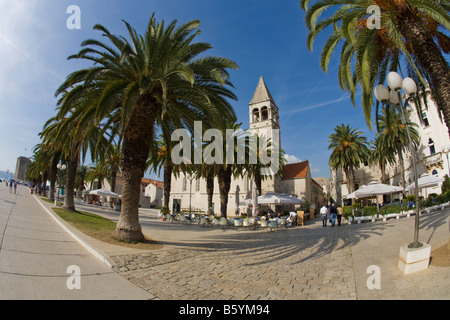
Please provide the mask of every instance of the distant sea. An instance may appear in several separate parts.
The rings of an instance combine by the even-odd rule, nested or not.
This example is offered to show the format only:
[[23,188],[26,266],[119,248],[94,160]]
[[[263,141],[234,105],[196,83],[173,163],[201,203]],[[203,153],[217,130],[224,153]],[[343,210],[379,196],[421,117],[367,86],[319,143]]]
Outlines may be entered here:
[[9,173],[5,171],[0,171],[0,179],[8,179],[8,180],[13,178],[14,177],[14,173],[10,172]]

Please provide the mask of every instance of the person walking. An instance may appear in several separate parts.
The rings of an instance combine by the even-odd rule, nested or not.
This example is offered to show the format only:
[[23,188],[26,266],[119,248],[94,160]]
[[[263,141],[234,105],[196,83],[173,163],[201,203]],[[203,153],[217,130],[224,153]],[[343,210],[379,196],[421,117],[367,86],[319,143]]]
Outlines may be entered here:
[[10,193],[12,193],[13,182],[11,180],[9,184]]
[[15,181],[14,183],[14,194],[16,194],[17,187],[17,183]]
[[330,210],[330,217],[331,227],[334,227],[335,225],[336,218],[337,214],[337,210],[336,205],[337,204],[333,203]]
[[343,209],[341,205],[339,204],[337,208],[337,218],[338,226],[341,226],[341,220],[343,213]]
[[320,212],[322,219],[323,227],[326,227],[327,223],[328,209],[326,205],[324,203],[321,209],[320,208]]

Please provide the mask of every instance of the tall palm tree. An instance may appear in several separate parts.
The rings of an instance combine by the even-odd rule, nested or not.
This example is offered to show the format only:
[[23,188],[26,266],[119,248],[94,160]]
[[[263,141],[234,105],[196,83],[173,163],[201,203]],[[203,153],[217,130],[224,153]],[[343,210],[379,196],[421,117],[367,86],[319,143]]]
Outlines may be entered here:
[[[77,169],[80,161],[85,159],[86,153],[90,152],[91,159],[96,159],[98,154],[103,154],[106,144],[102,129],[99,125],[94,123],[92,117],[92,112],[87,112],[77,104],[67,115],[59,113],[54,117],[48,120],[41,135],[45,141],[53,141],[55,148],[59,148],[61,153],[61,159],[66,163],[67,169],[66,180],[65,184],[66,192],[64,199],[64,207],[70,210],[75,210],[74,196],[74,192]],[[66,97],[68,93],[64,92],[62,97]]]
[[[250,132],[249,138],[246,142],[246,146],[245,147],[248,154],[246,157],[246,162],[244,170],[248,175],[248,178],[256,183],[256,188],[259,194],[262,195],[262,181],[269,179],[282,177],[283,168],[286,164],[285,151],[278,146],[273,145],[271,139],[264,134],[258,134]],[[279,149],[274,155],[278,155],[278,169],[274,176],[261,174],[261,172],[266,166],[262,158],[265,152],[270,159],[275,147]],[[256,161],[250,161],[250,154],[256,155]]]
[[91,183],[91,185],[95,183],[96,181],[95,189],[101,189],[102,187],[103,180],[108,177],[108,168],[106,162],[102,159],[98,161],[97,161],[93,164],[89,166],[87,172],[86,171],[85,181]]
[[409,148],[409,141],[406,126],[409,126],[411,138],[414,145],[418,145],[419,141],[419,135],[416,127],[418,125],[407,120],[406,125],[402,123],[400,115],[395,107],[390,105],[387,105],[382,108],[381,113],[378,118],[378,127],[377,138],[382,145],[386,148],[395,150],[398,157],[398,161],[401,171],[401,179],[402,187],[405,188],[404,161],[404,157],[403,152]]
[[42,193],[43,196],[46,196],[46,185],[47,181],[50,171],[50,167],[52,160],[52,154],[49,149],[48,149],[41,143],[34,146],[33,151],[33,161],[32,165],[29,169],[27,168],[29,178],[33,179],[38,182],[39,189]]
[[76,174],[75,185],[75,189],[77,190],[77,194],[79,198],[81,197],[83,193],[85,188],[86,176],[89,169],[86,165],[83,164],[79,166]]
[[157,23],[153,14],[144,35],[140,35],[124,20],[130,39],[112,34],[104,27],[97,24],[93,29],[101,31],[109,43],[91,39],[82,42],[83,49],[76,55],[69,57],[90,61],[94,63],[91,67],[71,73],[55,94],[59,95],[69,92],[60,102],[61,113],[69,112],[81,99],[86,110],[93,110],[98,123],[106,118],[114,116],[110,123],[123,126],[123,139],[121,165],[124,180],[122,194],[122,211],[113,236],[124,241],[143,241],[144,237],[139,223],[138,212],[140,184],[154,136],[155,123],[163,120],[167,114],[191,121],[201,114],[208,117],[231,116],[234,112],[227,99],[237,99],[231,90],[227,68],[237,69],[237,65],[232,61],[221,57],[204,56],[205,52],[212,47],[208,43],[193,42],[199,32],[199,21],[190,21],[178,27],[176,20],[166,26],[164,22]]
[[352,128],[348,125],[341,124],[336,127],[334,132],[329,137],[329,144],[328,149],[333,151],[332,152],[329,159],[330,168],[334,170],[341,169],[344,171],[348,181],[349,189],[349,193],[355,191],[355,184],[354,169],[359,167],[361,163],[368,160],[369,156],[369,152],[367,138],[362,135],[362,132]]
[[[317,1],[308,8],[309,0],[301,0],[300,5],[306,12],[305,21],[310,31],[307,40],[308,49],[312,50],[313,43],[317,35],[332,26],[332,32],[323,46],[320,61],[321,67],[326,71],[332,55],[339,43],[343,43],[341,51],[338,78],[342,89],[351,91],[353,104],[358,83],[362,90],[362,104],[368,126],[371,127],[371,108],[373,104],[373,89],[376,84],[384,82],[387,72],[402,69],[402,65],[406,65],[406,70],[411,76],[420,80],[425,86],[425,80],[429,81],[438,106],[443,113],[448,128],[450,129],[450,71],[448,63],[442,53],[450,53],[450,39],[444,32],[450,29],[449,1],[433,0],[325,0]],[[379,26],[371,26],[373,15],[368,8],[374,4],[380,9]],[[320,19],[322,13],[324,18]]]
[[370,151],[369,159],[369,163],[378,165],[381,173],[381,183],[386,183],[386,167],[388,163],[392,165],[396,162],[395,158],[396,150],[383,141],[381,136],[377,136]]

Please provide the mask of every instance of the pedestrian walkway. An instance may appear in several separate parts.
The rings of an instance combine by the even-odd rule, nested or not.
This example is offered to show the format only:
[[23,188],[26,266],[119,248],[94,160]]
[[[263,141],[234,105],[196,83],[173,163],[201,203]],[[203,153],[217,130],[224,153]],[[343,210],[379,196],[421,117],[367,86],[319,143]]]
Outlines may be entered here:
[[[229,299],[234,300],[275,300],[365,299],[369,300],[388,299],[450,299],[450,264],[433,259],[428,269],[415,274],[403,275],[397,267],[399,248],[413,240],[414,217],[401,219],[323,228],[320,219],[308,222],[305,226],[281,230],[276,232],[264,231],[241,231],[162,222],[153,210],[141,210],[140,220],[144,234],[164,245],[159,250],[138,250],[98,242],[91,238],[80,236],[80,240],[99,255],[98,259],[112,265],[112,269],[130,282],[144,289],[150,299],[181,300]],[[432,258],[437,255],[436,250],[449,244],[449,210],[428,213],[421,217],[420,240],[432,244]],[[76,202],[77,209],[96,213],[114,220],[119,218],[118,212]],[[380,289],[370,289],[367,284],[372,274],[370,266],[378,266]],[[48,209],[53,205],[40,200]],[[43,226],[52,221],[41,220]],[[4,225],[2,217],[0,225]]]
[[125,279],[109,268],[71,236],[59,224],[38,202],[30,193],[29,188],[19,185],[16,194],[10,192],[6,185],[0,184],[0,299],[112,299],[146,299],[153,298],[150,294]]

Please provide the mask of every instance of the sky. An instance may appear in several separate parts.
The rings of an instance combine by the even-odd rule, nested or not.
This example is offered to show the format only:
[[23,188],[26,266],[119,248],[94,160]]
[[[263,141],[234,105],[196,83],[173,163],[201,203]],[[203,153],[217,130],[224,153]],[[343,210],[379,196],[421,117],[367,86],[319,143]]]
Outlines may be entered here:
[[[239,65],[239,70],[229,71],[238,101],[231,101],[238,119],[244,129],[249,127],[249,103],[262,75],[279,109],[281,132],[281,145],[291,162],[309,160],[312,177],[330,177],[328,141],[336,126],[343,123],[361,131],[371,141],[376,132],[369,130],[360,105],[354,108],[347,93],[339,87],[336,71],[339,51],[332,57],[328,73],[323,72],[319,64],[320,52],[325,36],[318,36],[312,53],[306,47],[307,29],[304,22],[305,12],[299,8],[299,0],[230,0],[226,1],[206,0],[38,0],[0,0],[0,171],[14,171],[18,155],[31,157],[33,147],[40,142],[39,134],[47,120],[56,114],[56,102],[55,91],[70,73],[86,66],[77,60],[66,60],[69,55],[77,53],[83,40],[100,37],[100,32],[93,30],[94,24],[102,24],[113,33],[126,36],[127,31],[122,19],[128,22],[140,33],[144,33],[151,15],[155,13],[156,20],[168,23],[178,19],[179,24],[195,19],[200,20],[201,35],[196,40],[210,43],[213,47],[207,54],[230,58]],[[80,29],[68,28],[75,12],[67,9],[74,4],[80,9]],[[159,178],[153,174],[146,173],[146,177]]]

